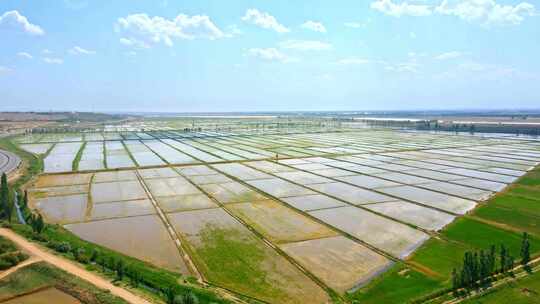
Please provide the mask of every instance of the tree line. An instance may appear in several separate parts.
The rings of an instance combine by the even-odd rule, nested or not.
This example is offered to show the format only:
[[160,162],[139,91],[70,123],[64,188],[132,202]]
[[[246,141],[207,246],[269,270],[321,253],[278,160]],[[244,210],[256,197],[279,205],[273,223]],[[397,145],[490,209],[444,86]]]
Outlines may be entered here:
[[[482,250],[474,252],[469,251],[464,253],[462,266],[458,269],[454,268],[452,272],[452,290],[455,292],[462,288],[469,290],[475,289],[490,282],[492,276],[496,274],[506,274],[511,273],[515,266],[515,257],[511,255],[509,249],[501,243],[497,252],[497,246],[493,245],[486,251]],[[530,261],[530,243],[528,234],[525,231],[522,236],[520,255],[521,259],[520,264],[526,267]]]

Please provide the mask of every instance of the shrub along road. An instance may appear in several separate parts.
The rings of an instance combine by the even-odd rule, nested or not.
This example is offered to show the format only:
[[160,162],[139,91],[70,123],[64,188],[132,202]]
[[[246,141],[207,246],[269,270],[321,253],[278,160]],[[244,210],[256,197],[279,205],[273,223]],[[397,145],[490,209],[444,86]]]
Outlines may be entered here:
[[50,253],[41,248],[37,245],[30,242],[8,229],[0,228],[0,235],[8,239],[9,239],[22,249],[25,250],[33,255],[37,258],[42,260],[78,277],[89,282],[99,288],[109,290],[112,294],[121,298],[130,303],[137,304],[151,304],[148,301],[122,288],[113,285],[111,282],[84,269],[70,261]]

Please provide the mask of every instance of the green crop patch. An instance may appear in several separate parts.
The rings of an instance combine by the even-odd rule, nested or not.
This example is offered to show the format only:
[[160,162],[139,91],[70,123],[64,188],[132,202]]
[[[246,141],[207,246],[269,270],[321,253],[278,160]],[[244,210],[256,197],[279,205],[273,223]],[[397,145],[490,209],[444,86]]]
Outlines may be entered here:
[[[491,245],[503,245],[509,249],[511,255],[518,258],[521,246],[522,234],[502,229],[468,218],[461,218],[449,226],[442,234],[451,240],[457,241],[477,249],[489,249]],[[540,249],[540,242],[536,239],[531,237],[531,252],[538,252]]]
[[[276,288],[266,279],[269,275],[263,267],[263,263],[267,254],[264,249],[251,242],[247,241],[237,230],[231,229],[218,229],[209,225],[206,229],[201,232],[202,247],[198,249],[198,254],[204,258],[204,264],[200,265],[207,269],[204,271],[212,282],[226,282],[235,289],[251,294],[257,295],[262,294],[274,299],[283,298],[284,294],[280,289]],[[248,281],[251,282],[248,286],[244,283]],[[252,278],[260,278],[255,280]]]
[[514,210],[487,205],[488,206],[481,207],[476,210],[475,211],[474,215],[479,218],[499,223],[503,225],[506,225],[510,228],[531,233],[540,236],[540,219],[538,216],[532,215]]
[[349,294],[348,297],[354,303],[361,303],[365,304],[376,303],[406,303],[430,293],[442,287],[442,283],[423,274],[408,267],[403,264],[396,264],[387,272],[372,281],[366,286],[353,293]]
[[540,187],[536,186],[513,185],[510,189],[507,190],[505,194],[509,194],[515,196],[526,198],[531,200],[535,200],[540,202]]
[[453,268],[457,268],[461,265],[463,258],[465,252],[473,249],[468,246],[455,242],[451,242],[444,240],[432,238],[416,251],[409,260],[414,263],[419,264],[441,275],[441,280],[445,280],[449,278]]
[[520,212],[526,213],[530,215],[540,216],[540,191],[538,194],[538,199],[532,199],[525,197],[521,196],[509,195],[502,195],[494,198],[487,204],[496,207],[514,210]]
[[540,186],[540,170],[533,170],[523,177],[517,182],[517,184],[531,186]]

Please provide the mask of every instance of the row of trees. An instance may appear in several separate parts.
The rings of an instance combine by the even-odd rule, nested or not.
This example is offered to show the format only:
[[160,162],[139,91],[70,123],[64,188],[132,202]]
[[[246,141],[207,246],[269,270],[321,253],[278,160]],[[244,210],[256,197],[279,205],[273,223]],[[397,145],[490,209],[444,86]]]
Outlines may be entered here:
[[[462,267],[458,271],[455,267],[452,272],[452,286],[454,291],[464,288],[468,290],[476,288],[483,285],[488,282],[492,275],[499,273],[505,274],[513,270],[515,263],[515,258],[511,255],[509,250],[503,245],[501,245],[498,254],[495,245],[492,245],[488,251],[481,250],[477,252],[465,252]],[[530,244],[528,235],[525,231],[523,234],[520,255],[521,259],[520,263],[525,266],[530,262]]]

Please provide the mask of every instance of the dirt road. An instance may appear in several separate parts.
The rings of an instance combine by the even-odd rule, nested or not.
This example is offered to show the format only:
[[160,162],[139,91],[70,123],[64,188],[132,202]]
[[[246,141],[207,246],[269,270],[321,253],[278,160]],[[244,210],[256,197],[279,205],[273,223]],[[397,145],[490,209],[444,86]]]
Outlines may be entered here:
[[12,231],[4,228],[0,228],[0,235],[11,240],[20,248],[32,254],[38,259],[45,261],[67,272],[91,283],[99,288],[109,290],[112,294],[121,298],[130,303],[137,304],[151,304],[148,301],[122,288],[115,286],[107,280],[82,268],[73,262],[50,253],[43,249],[38,245],[30,242]]

